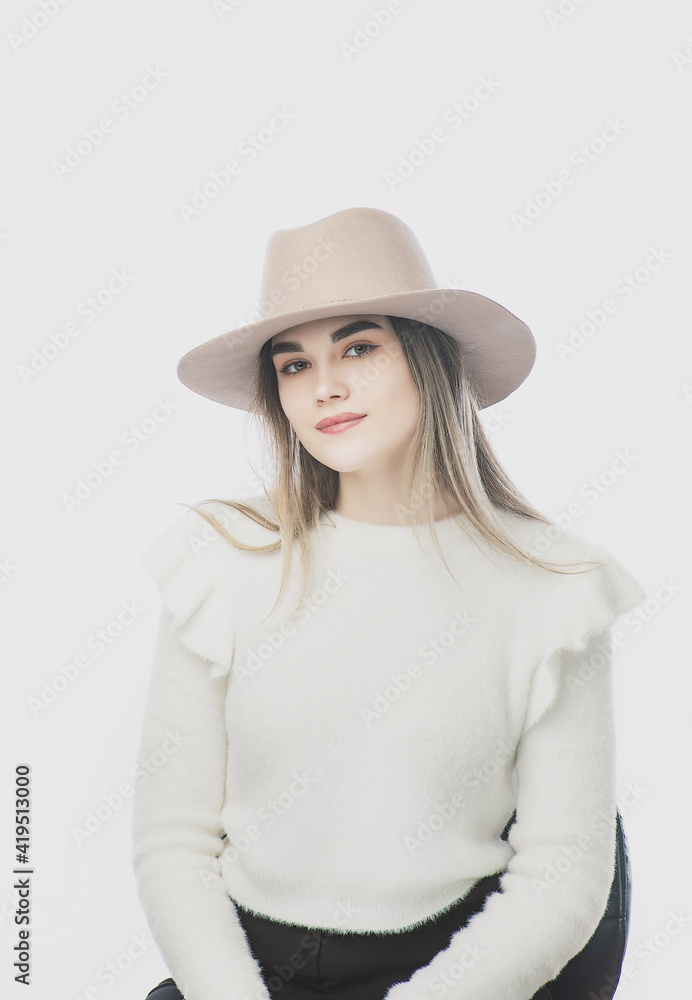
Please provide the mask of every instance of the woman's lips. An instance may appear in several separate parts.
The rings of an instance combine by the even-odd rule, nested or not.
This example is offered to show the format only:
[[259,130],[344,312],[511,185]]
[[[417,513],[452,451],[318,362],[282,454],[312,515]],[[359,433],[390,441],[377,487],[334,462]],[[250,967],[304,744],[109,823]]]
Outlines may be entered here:
[[356,425],[366,418],[364,416],[352,420],[342,421],[319,429],[321,433],[325,433],[329,434],[338,433]]

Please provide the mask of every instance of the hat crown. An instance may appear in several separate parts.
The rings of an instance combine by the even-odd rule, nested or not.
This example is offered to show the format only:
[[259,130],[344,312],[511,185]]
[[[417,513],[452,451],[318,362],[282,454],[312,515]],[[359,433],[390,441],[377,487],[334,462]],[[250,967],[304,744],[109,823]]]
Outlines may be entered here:
[[261,309],[264,316],[297,311],[320,304],[365,299],[406,292],[439,288],[421,246],[412,230],[400,218],[380,209],[361,207],[342,210],[308,225],[274,232],[268,241],[260,293]]

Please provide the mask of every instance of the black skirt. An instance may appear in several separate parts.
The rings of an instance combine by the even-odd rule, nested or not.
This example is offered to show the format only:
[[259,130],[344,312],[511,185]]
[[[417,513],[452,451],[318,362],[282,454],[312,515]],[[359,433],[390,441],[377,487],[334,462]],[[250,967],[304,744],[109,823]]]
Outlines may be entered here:
[[[473,915],[482,910],[485,899],[492,892],[499,891],[500,873],[482,878],[459,903],[415,928],[400,932],[354,933],[311,929],[298,925],[284,924],[254,915],[235,902],[236,908],[252,952],[261,968],[263,977],[273,1000],[380,1000],[392,985],[410,978],[416,970],[428,964],[436,954],[447,947],[454,933],[466,925]],[[553,1000],[549,989],[545,986],[534,995],[533,1000]]]

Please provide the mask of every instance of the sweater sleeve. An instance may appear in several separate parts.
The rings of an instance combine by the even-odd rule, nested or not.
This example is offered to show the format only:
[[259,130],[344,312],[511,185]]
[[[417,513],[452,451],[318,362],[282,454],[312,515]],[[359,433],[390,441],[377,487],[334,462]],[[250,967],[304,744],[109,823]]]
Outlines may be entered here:
[[[133,803],[132,856],[138,892],[151,932],[177,986],[187,1000],[269,1000],[259,966],[253,956],[233,902],[224,888],[220,867],[223,831],[220,815],[224,800],[227,757],[225,705],[227,656],[220,656],[221,664],[189,646],[196,633],[195,614],[208,614],[201,608],[215,588],[208,585],[209,572],[187,546],[191,523],[189,514],[151,547],[144,561],[156,577],[164,597],[144,712],[138,757],[146,776],[136,786]],[[205,637],[207,652],[211,641],[219,655],[224,647],[219,637]],[[192,559],[197,573],[180,571]]]
[[[449,945],[406,981],[392,985],[385,1000],[414,1000],[434,996],[455,1000],[529,1000],[575,956],[591,938],[605,911],[614,874],[616,814],[616,755],[612,675],[612,623],[619,613],[639,603],[646,593],[624,568],[613,561],[591,580],[566,585],[576,591],[563,628],[563,642],[545,654],[533,673],[524,725],[515,756],[517,815],[507,839],[515,853],[500,879],[500,891],[489,894],[481,911],[453,935]],[[584,586],[591,590],[584,604]]]
[[[591,638],[587,653],[601,664],[590,680],[564,686],[554,704],[521,740],[516,759],[517,790],[517,816],[507,840],[515,852],[500,880],[501,891],[488,895],[483,909],[453,936],[449,945],[407,981],[390,987],[386,1000],[419,1000],[423,997],[443,996],[450,1000],[530,1000],[588,941],[604,913],[614,872],[615,832],[615,774],[610,662],[603,636]],[[574,656],[562,658],[571,676],[578,676]]]

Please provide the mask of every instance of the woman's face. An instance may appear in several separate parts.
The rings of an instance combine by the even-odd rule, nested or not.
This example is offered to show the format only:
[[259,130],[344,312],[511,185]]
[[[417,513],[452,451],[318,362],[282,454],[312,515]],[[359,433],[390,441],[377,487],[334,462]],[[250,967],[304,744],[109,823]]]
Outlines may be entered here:
[[[400,344],[388,319],[378,315],[353,315],[315,320],[292,327],[271,338],[272,355],[282,407],[300,442],[317,461],[338,472],[401,470],[419,418],[420,406],[419,394]],[[324,430],[316,426],[326,419],[346,413],[362,418]]]

